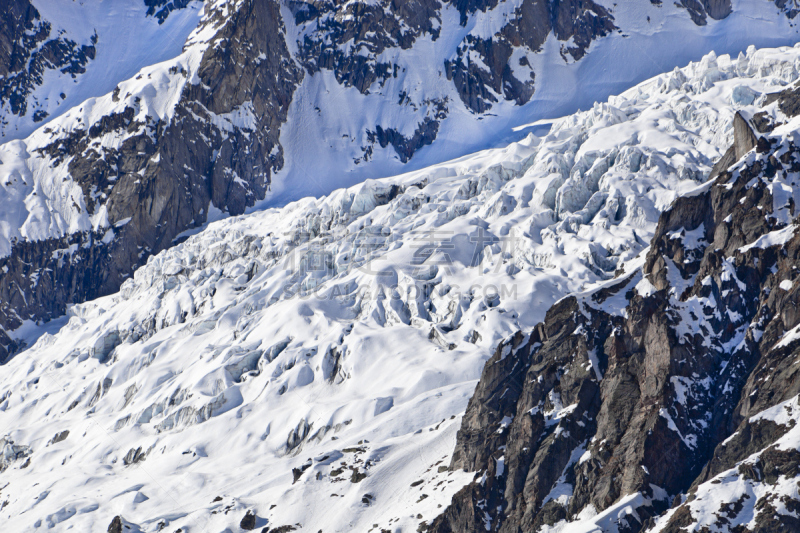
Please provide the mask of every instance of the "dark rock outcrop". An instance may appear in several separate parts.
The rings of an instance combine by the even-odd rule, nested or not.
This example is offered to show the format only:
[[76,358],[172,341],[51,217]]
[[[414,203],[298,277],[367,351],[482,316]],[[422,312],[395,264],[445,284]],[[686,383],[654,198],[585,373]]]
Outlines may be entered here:
[[[288,3],[303,37],[298,43],[298,58],[308,73],[314,75],[322,70],[331,72],[339,84],[346,87],[354,87],[363,94],[384,88],[388,80],[406,75],[404,66],[385,59],[385,52],[392,50],[409,50],[422,36],[436,41],[443,30],[440,13],[443,6],[438,0],[416,0],[402,2],[391,0],[375,3],[345,2],[302,2],[293,0]],[[447,118],[447,99],[429,98],[413,101],[408,93],[400,92],[397,105],[425,111],[425,115],[412,135],[406,137],[393,125],[376,124],[374,128],[367,131],[368,145],[362,147],[365,155],[355,162],[369,161],[375,144],[383,148],[392,146],[401,162],[405,163],[421,148],[432,143],[438,132],[440,122]]]
[[[95,34],[90,44],[79,44],[59,34],[55,34],[49,21],[43,20],[38,10],[27,0],[11,0],[4,3],[0,19],[0,108],[7,106],[11,113],[20,116],[33,111],[35,121],[43,120],[47,116],[47,112],[37,110],[37,102],[28,100],[31,92],[42,83],[46,70],[59,70],[74,77],[84,72],[86,64],[96,56],[97,34]],[[0,119],[0,131],[8,123]]]
[[[526,54],[518,59],[516,65],[510,62],[516,48],[520,48],[524,51],[539,52],[551,31],[559,41],[565,42],[561,50],[562,57],[577,60],[582,58],[591,42],[597,38],[605,36],[615,29],[612,15],[604,8],[591,1],[571,0],[552,2],[548,0],[525,0],[515,13],[513,18],[496,34],[490,38],[483,38],[467,35],[459,47],[455,57],[445,62],[445,71],[448,79],[453,81],[462,100],[468,108],[477,113],[484,113],[498,100],[497,95],[521,105],[529,101],[534,92],[534,74]],[[475,2],[458,0],[456,4],[461,12],[462,24],[466,24],[468,14],[495,6],[497,2]],[[474,55],[479,56],[481,61],[477,63],[470,58]],[[523,77],[519,72],[528,72]]]
[[302,29],[308,29],[302,42],[298,42],[299,58],[308,72],[312,75],[323,69],[333,72],[338,82],[346,87],[355,87],[365,95],[376,81],[381,87],[389,78],[398,76],[398,65],[380,60],[379,56],[389,48],[410,49],[419,37],[427,34],[435,41],[441,32],[440,3],[436,0],[412,0],[408,1],[386,0],[376,3],[329,1],[310,2],[290,0],[288,4],[295,18],[295,23]]
[[256,525],[256,515],[249,509],[240,522],[240,528],[247,531],[255,529]]
[[166,20],[170,13],[176,10],[185,8],[192,0],[144,0],[144,3],[148,8],[146,12],[147,16],[154,16],[159,22],[160,25]]
[[112,520],[107,529],[107,533],[122,533],[123,529],[123,525],[121,517],[117,515]]
[[753,148],[756,144],[757,140],[747,120],[738,111],[734,116],[733,124],[734,132],[734,142],[719,161],[712,168],[709,179],[714,179],[721,173],[727,170],[737,161]]
[[55,444],[64,441],[69,435],[69,430],[65,430],[63,431],[58,433],[47,443],[50,444]]
[[[59,239],[51,239],[35,242],[21,240],[14,243],[11,255],[0,259],[0,326],[12,330],[20,326],[23,320],[31,318],[46,321],[64,314],[68,303],[83,301],[103,294],[101,281],[109,268],[110,246],[103,242],[103,233],[86,232],[72,234]],[[0,364],[23,347],[4,333],[0,335]]]
[[[404,136],[394,128],[384,129],[377,125],[375,132],[368,132],[368,138],[373,143],[377,143],[383,148],[392,145],[397,153],[400,160],[404,163],[408,162],[416,151],[424,146],[431,144],[435,138],[439,127],[439,121],[435,119],[426,118],[417,128],[412,136],[408,138]],[[442,110],[437,118],[441,119],[445,118],[446,112],[446,108],[442,105]]]
[[[721,20],[730,15],[733,10],[731,0],[681,0],[675,5],[685,8],[689,14],[693,22],[699,26],[708,25],[708,19],[717,20]],[[784,12],[789,19],[794,19],[800,11],[795,3],[784,0],[774,0],[775,6]],[[656,4],[660,4],[661,0],[650,0]]]
[[[545,0],[525,0],[499,32],[488,38],[466,35],[454,57],[445,61],[443,72],[454,85],[466,107],[477,113],[485,113],[500,98],[522,105],[528,102],[534,93],[534,74],[526,54],[538,52],[551,32],[564,44],[561,53],[565,59],[577,60],[583,57],[590,43],[616,29],[611,15],[606,9],[590,0],[571,0],[552,2]],[[405,67],[387,60],[384,53],[391,49],[409,50],[420,38],[427,37],[436,42],[442,31],[455,31],[442,26],[441,11],[444,5],[437,0],[415,0],[411,2],[384,1],[370,4],[332,1],[305,2],[293,1],[288,4],[304,37],[298,43],[300,60],[311,75],[323,69],[332,72],[341,85],[355,87],[366,95],[372,87],[382,88],[389,79],[403,75]],[[470,16],[496,8],[498,0],[452,0],[461,15],[461,26],[466,25]],[[395,145],[402,161],[406,161],[405,146],[399,148]],[[511,64],[516,49],[521,49],[523,54]],[[413,102],[418,106],[425,106],[427,102]],[[470,59],[476,55],[480,57],[480,62]],[[439,114],[439,109],[432,111],[430,115]]]
[[716,20],[720,20],[728,16],[732,10],[731,0],[681,0],[677,5],[686,9],[695,24],[702,26],[708,23],[707,17]]
[[136,448],[131,448],[128,452],[123,459],[123,465],[128,466],[133,465],[143,461],[146,459],[146,453],[143,452],[141,447]]

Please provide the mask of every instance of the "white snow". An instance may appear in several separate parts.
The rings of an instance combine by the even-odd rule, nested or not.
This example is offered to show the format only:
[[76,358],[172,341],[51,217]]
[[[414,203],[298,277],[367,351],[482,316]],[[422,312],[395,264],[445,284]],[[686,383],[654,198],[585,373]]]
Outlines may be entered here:
[[[652,505],[652,500],[640,493],[634,493],[623,497],[617,502],[600,513],[590,504],[580,512],[575,521],[569,522],[562,520],[552,526],[542,526],[537,533],[618,533],[625,530],[628,525],[628,516],[638,517],[635,510],[640,507]],[[663,491],[654,491],[655,496],[663,496]],[[636,524],[640,522],[637,517],[631,524]]]
[[800,339],[800,325],[798,325],[784,333],[780,340],[775,347],[778,348],[790,345],[792,343]]
[[761,236],[753,242],[738,249],[740,253],[744,253],[753,248],[766,248],[774,246],[781,246],[790,241],[793,237],[797,228],[797,225],[790,225],[781,229],[773,231]]

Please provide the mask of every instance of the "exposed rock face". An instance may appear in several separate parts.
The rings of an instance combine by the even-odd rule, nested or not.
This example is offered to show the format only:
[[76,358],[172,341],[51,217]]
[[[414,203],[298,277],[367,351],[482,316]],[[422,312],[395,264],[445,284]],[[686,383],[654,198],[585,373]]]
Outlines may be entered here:
[[[720,20],[726,18],[733,10],[731,0],[681,0],[675,4],[686,9],[695,24],[700,26],[708,24],[708,18],[715,20]],[[774,0],[775,6],[784,11],[787,17],[791,19],[795,18],[799,11],[796,4],[786,0]],[[650,0],[655,4],[661,4],[661,0]]]
[[108,533],[122,533],[123,529],[123,524],[120,516],[115,516],[112,520],[107,529]]
[[147,14],[149,16],[155,16],[161,25],[167,18],[172,11],[186,7],[192,0],[144,0],[144,4],[148,7]]
[[[331,1],[304,2],[291,0],[287,4],[293,14],[299,35],[297,42],[299,60],[311,76],[324,70],[332,72],[337,82],[344,87],[353,87],[363,94],[368,94],[372,91],[384,89],[389,80],[404,76],[406,68],[396,59],[391,61],[392,53],[408,50],[422,37],[436,41],[443,30],[441,15],[442,4],[436,0],[418,0],[408,1],[384,0],[374,3]],[[406,137],[394,127],[378,124],[368,132],[367,140],[370,144],[363,147],[364,154],[360,161],[369,161],[376,143],[382,148],[392,145],[403,163],[407,162],[417,150],[432,143],[438,133],[439,123],[448,116],[447,98],[417,98],[415,102],[406,91],[398,95],[397,105],[408,106],[425,110],[425,114],[412,135]]]
[[300,58],[308,72],[312,74],[322,69],[331,70],[340,84],[354,87],[365,94],[376,81],[381,85],[389,78],[398,75],[398,65],[380,59],[381,54],[388,49],[398,47],[403,50],[409,49],[420,36],[427,34],[435,41],[441,33],[440,3],[435,0],[417,0],[407,1],[385,0],[375,3],[332,1],[322,1],[310,2],[291,0],[287,2],[295,17],[295,24],[305,31],[302,42],[298,42]]
[[27,99],[36,86],[40,85],[46,70],[57,69],[74,77],[85,71],[86,64],[95,57],[97,38],[96,33],[91,44],[82,45],[53,32],[51,23],[42,19],[38,10],[27,0],[11,0],[3,5],[3,11],[0,15],[0,109],[7,105],[9,110],[16,115],[24,115],[29,112],[34,112],[34,121],[42,121],[47,115],[46,111],[36,109],[38,103]]
[[[590,43],[596,38],[605,36],[614,29],[613,18],[607,10],[591,1],[572,1],[524,0],[505,26],[490,38],[480,38],[469,34],[459,47],[455,58],[444,63],[448,79],[453,81],[465,105],[476,113],[482,113],[491,108],[493,103],[498,101],[497,95],[521,105],[530,100],[534,92],[534,74],[528,53],[539,52],[548,35],[552,32],[557,39],[566,43],[560,48],[562,57],[577,60],[583,57]],[[458,2],[462,24],[466,24],[468,14],[494,7],[498,2]],[[518,48],[523,53],[512,64],[512,56]],[[474,61],[472,55],[476,55],[481,61]]]
[[131,448],[128,452],[123,459],[123,464],[126,466],[132,465],[145,460],[146,454],[142,452],[142,447],[136,448]]
[[747,121],[741,114],[737,112],[734,117],[733,125],[734,129],[734,144],[730,147],[719,161],[713,167],[710,175],[710,179],[714,179],[721,173],[729,169],[734,163],[740,159],[756,145],[756,137]]
[[[24,319],[31,317],[41,320],[48,320],[64,314],[66,303],[86,300],[99,295],[103,287],[101,281],[108,269],[110,247],[102,241],[103,234],[89,232],[72,234],[63,238],[36,242],[19,241],[15,244],[11,255],[0,259],[0,314],[0,325],[10,330],[18,328]],[[7,357],[23,347],[4,333],[0,337],[0,363],[6,361]]]
[[[4,140],[25,138],[41,123],[60,115],[81,102],[109,91],[108,85],[118,76],[128,77],[148,62],[157,63],[177,54],[176,45],[181,45],[197,20],[196,14],[202,7],[201,0],[138,0],[100,7],[86,2],[60,2],[56,0],[10,0],[3,3],[3,11],[0,15],[0,137]],[[169,15],[192,5],[175,24],[159,27]],[[151,43],[153,37],[170,41],[169,52],[164,52],[162,42]],[[129,46],[129,50],[123,50],[122,41]],[[151,54],[142,54],[149,48]]]
[[[395,150],[403,163],[407,163],[418,149],[433,142],[438,132],[440,121],[445,119],[447,114],[446,101],[434,104],[435,114],[431,117],[427,117],[419,124],[411,137],[405,137],[397,129],[391,128],[384,129],[380,126],[376,126],[376,132],[368,131],[368,137],[370,142],[379,144],[383,148],[391,145]],[[365,159],[369,158],[371,151],[371,146],[365,154]]]
[[731,0],[681,0],[679,5],[687,9],[693,21],[698,25],[706,25],[709,17],[715,20],[719,20],[728,16],[732,12]]
[[775,0],[774,2],[776,6],[780,9],[784,11],[789,19],[794,19],[800,11],[797,4],[793,2],[786,0]]
[[252,511],[248,510],[246,514],[242,519],[240,523],[240,528],[244,530],[251,530],[255,529],[256,521],[256,515]]
[[[528,335],[519,333],[502,343],[488,362],[462,422],[451,468],[485,473],[482,478],[462,490],[429,530],[438,532],[486,530],[508,532],[536,531],[540,526],[575,520],[584,510],[604,511],[627,497],[614,521],[622,532],[648,529],[669,506],[675,495],[690,493],[662,519],[668,532],[678,533],[698,521],[701,513],[691,502],[700,497],[707,505],[720,505],[718,528],[751,512],[764,532],[796,530],[797,518],[790,514],[773,512],[779,477],[798,478],[798,452],[773,444],[794,426],[751,417],[799,395],[800,341],[779,341],[800,323],[798,271],[800,264],[800,236],[795,230],[800,150],[790,137],[756,136],[741,114],[734,120],[734,155],[740,160],[695,194],[680,198],[663,214],[642,267],[621,274],[599,290],[564,299],[550,309],[544,322]],[[726,502],[711,503],[705,483],[724,471],[745,481],[761,483],[766,494],[728,509]],[[778,493],[785,508],[797,508],[799,501]],[[754,464],[743,462],[756,453],[761,453]],[[780,96],[784,103],[793,96],[789,90]],[[777,113],[774,105],[764,113]]]

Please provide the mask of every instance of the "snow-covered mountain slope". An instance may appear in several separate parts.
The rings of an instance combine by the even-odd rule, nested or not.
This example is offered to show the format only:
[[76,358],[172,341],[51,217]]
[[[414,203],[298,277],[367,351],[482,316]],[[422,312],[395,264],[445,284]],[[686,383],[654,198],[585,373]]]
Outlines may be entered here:
[[556,121],[547,134],[393,178],[375,180],[319,198],[219,221],[174,247],[150,258],[116,294],[70,308],[69,319],[60,332],[44,335],[4,365],[0,385],[0,425],[3,429],[0,504],[3,523],[20,531],[41,528],[95,530],[107,527],[117,515],[134,530],[232,531],[252,520],[258,528],[296,527],[307,531],[414,530],[433,521],[474,475],[448,471],[460,419],[486,361],[500,341],[543,320],[550,305],[563,296],[605,282],[647,248],[661,214],[679,194],[698,188],[733,141],[734,112],[754,112],[765,96],[796,80],[800,49],[751,50],[737,59],[713,56],[648,81],[587,111]]
[[177,2],[116,0],[74,2],[46,0],[9,0],[4,3],[0,24],[0,140],[23,139],[54,116],[59,116],[88,99],[110,93],[118,83],[133,77],[143,68],[178,56],[189,34],[199,23],[202,3],[198,1],[178,1],[185,9],[174,10],[164,9]]
[[663,3],[526,0],[332,2],[225,0],[190,2],[183,0],[97,1],[16,0],[4,21],[1,82],[10,92],[2,115],[7,124],[0,152],[0,296],[0,326],[11,335],[27,320],[48,320],[64,314],[66,305],[114,292],[149,255],[170,247],[184,231],[198,228],[220,214],[240,214],[258,204],[275,206],[310,195],[317,196],[369,179],[398,174],[522,138],[528,130],[511,128],[573,112],[652,74],[683,64],[710,50],[737,54],[749,45],[794,44],[794,3],[764,0]]
[[[294,24],[287,20],[290,47],[297,40],[298,48],[292,52],[302,58],[309,48],[321,56],[303,64],[309,72],[293,98],[286,125],[282,128],[281,143],[286,152],[286,165],[276,173],[268,205],[329,193],[331,186],[349,186],[370,178],[388,176],[430,165],[522,137],[525,129],[512,133],[513,128],[583,110],[652,76],[698,60],[709,51],[735,56],[751,45],[758,47],[793,45],[799,36],[793,20],[771,2],[733,1],[729,15],[723,8],[697,26],[688,10],[677,2],[554,2],[533,0],[443,2],[432,35],[422,31],[411,44],[385,48],[387,37],[363,15],[355,16],[361,2],[347,2],[318,21],[304,22],[306,16],[296,15]],[[337,28],[330,48],[314,48],[320,28]],[[375,80],[365,92],[353,78]],[[379,75],[382,64],[387,72],[383,78]],[[308,143],[318,148],[309,152]]]

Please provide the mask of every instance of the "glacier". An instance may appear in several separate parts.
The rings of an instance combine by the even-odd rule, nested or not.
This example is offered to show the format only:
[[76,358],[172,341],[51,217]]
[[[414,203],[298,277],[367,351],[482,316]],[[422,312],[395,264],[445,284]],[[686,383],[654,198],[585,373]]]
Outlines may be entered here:
[[[487,359],[502,340],[541,321],[547,308],[566,294],[588,290],[641,263],[661,213],[678,197],[703,187],[713,165],[731,144],[733,114],[754,109],[765,96],[798,81],[800,48],[749,49],[735,57],[710,53],[697,62],[666,72],[512,143],[397,176],[367,181],[317,198],[308,198],[211,223],[172,248],[150,258],[116,294],[71,307],[64,320],[44,333],[27,324],[29,347],[4,364],[0,379],[0,516],[13,529],[99,530],[118,515],[132,531],[235,531],[243,517],[252,512],[257,527],[334,531],[414,530],[438,515],[456,491],[474,479],[472,473],[447,471],[461,417]],[[586,532],[614,509],[586,518]]]

